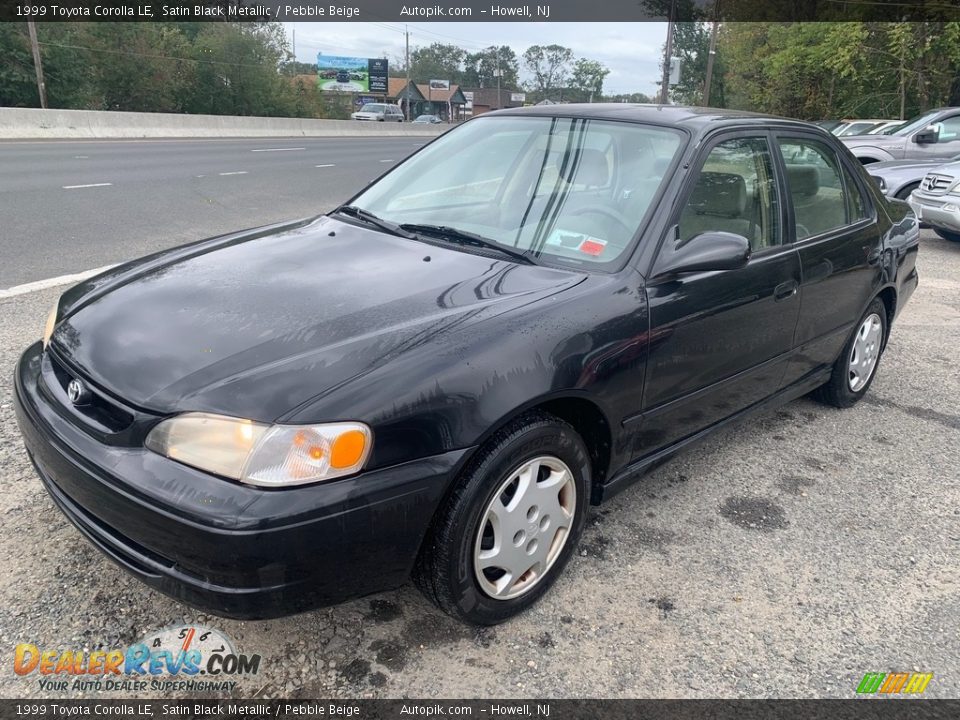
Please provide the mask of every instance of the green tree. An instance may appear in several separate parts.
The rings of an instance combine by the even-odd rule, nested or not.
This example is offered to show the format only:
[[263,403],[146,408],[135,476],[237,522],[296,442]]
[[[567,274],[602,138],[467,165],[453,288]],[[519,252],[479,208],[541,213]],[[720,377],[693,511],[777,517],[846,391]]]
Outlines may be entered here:
[[599,62],[580,57],[574,63],[570,83],[570,87],[574,95],[571,99],[590,102],[602,96],[603,83],[610,70]]
[[573,58],[572,50],[563,46],[554,44],[546,46],[535,45],[528,48],[523,55],[523,63],[532,76],[532,81],[528,84],[528,88],[543,98],[560,99],[570,72],[570,65]]
[[418,83],[426,83],[433,79],[448,80],[452,83],[460,83],[463,72],[462,68],[467,55],[466,51],[454,45],[433,42],[430,46],[413,48],[410,54],[411,71],[410,76],[412,81]]
[[511,89],[519,88],[519,63],[515,52],[508,46],[491,46],[479,52],[467,54],[465,61],[465,67],[461,83],[466,87],[496,87],[497,83],[496,71],[500,71],[500,88]]

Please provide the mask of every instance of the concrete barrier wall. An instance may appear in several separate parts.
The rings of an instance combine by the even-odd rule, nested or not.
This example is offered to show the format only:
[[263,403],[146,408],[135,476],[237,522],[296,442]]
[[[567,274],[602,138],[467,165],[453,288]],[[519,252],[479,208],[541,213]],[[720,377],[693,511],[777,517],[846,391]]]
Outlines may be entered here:
[[202,115],[17,108],[0,108],[0,139],[129,138],[242,137],[331,137],[374,136],[435,136],[449,129],[449,125],[414,125],[407,123],[388,123],[340,120]]

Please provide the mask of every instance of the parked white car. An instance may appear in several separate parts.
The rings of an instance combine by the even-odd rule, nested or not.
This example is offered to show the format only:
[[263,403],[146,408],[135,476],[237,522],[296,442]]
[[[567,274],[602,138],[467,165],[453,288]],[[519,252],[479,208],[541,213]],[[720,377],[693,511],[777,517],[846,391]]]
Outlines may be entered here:
[[388,122],[403,122],[404,118],[403,113],[399,106],[394,104],[374,103],[367,103],[361,107],[359,111],[351,114],[351,119],[358,120]]

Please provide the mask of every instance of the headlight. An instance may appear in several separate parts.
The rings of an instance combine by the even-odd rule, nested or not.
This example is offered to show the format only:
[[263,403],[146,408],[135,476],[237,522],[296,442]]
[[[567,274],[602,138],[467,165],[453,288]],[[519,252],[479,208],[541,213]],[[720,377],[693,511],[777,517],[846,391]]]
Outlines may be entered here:
[[361,469],[372,447],[372,433],[363,423],[349,422],[314,425],[267,425],[247,420],[202,413],[187,413],[161,422],[148,434],[146,447],[175,461],[248,484],[269,487],[282,487],[323,481],[356,473]]
[[881,190],[886,190],[886,185],[885,180],[881,177],[875,176],[871,176]]
[[51,337],[57,323],[59,307],[59,298],[54,304],[47,317],[42,339],[44,348],[46,348],[49,343]]

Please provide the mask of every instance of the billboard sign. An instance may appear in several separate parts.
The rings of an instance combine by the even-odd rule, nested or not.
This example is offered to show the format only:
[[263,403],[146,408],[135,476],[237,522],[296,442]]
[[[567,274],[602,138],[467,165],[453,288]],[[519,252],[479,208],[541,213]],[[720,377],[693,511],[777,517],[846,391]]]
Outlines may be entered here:
[[429,82],[429,88],[432,90],[450,90],[450,80],[431,79]]
[[510,100],[512,102],[518,102],[522,103],[526,101],[526,94],[524,93],[514,92],[516,93],[511,93]]
[[388,60],[383,58],[368,59],[368,90],[373,93],[387,94],[388,90]]
[[318,54],[317,65],[318,88],[322,91],[331,92],[368,92],[382,94],[387,93],[388,63],[386,59],[372,59]]

